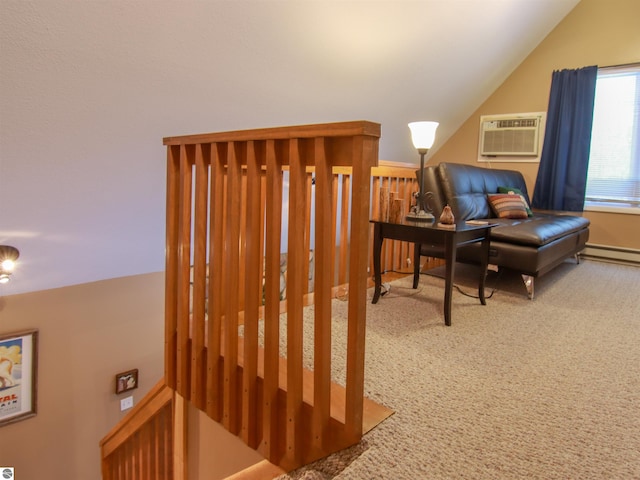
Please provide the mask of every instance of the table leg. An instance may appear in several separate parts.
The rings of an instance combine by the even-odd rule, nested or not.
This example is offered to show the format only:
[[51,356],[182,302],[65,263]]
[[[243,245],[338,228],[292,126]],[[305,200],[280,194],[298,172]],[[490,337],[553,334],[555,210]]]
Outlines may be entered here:
[[413,288],[416,289],[419,283],[420,269],[420,257],[421,243],[414,243],[414,269]]
[[482,305],[486,305],[485,290],[485,284],[487,273],[488,262],[490,241],[489,236],[489,231],[487,231],[483,240],[481,244],[481,251],[480,276],[478,294],[480,300]]
[[374,281],[375,285],[373,298],[372,300],[372,304],[376,304],[379,299],[381,291],[381,261],[382,241],[383,243],[381,228],[380,224],[375,224],[374,231],[373,259],[374,275]]
[[457,250],[456,246],[455,235],[451,235],[447,237],[445,248],[446,270],[445,280],[446,278],[445,287],[444,312],[445,324],[447,326],[451,326],[451,313],[452,293],[454,278],[455,267]]

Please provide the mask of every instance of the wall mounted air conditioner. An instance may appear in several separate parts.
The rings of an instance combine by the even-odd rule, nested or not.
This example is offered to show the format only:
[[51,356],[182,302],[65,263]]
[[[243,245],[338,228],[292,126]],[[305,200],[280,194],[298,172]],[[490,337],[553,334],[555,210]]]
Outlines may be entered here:
[[496,157],[533,157],[528,159],[519,158],[515,161],[538,161],[541,150],[545,119],[545,112],[529,113],[480,116],[479,161],[486,161]]

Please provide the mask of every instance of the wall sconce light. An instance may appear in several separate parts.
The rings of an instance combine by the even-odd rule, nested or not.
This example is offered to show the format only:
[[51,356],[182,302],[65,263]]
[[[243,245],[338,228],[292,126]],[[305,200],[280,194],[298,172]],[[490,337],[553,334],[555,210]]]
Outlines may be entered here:
[[420,155],[420,180],[419,191],[416,198],[417,202],[415,210],[410,212],[407,216],[408,220],[433,221],[434,217],[427,205],[425,198],[428,192],[425,192],[424,185],[424,160],[425,156],[434,143],[436,130],[439,125],[439,122],[429,121],[410,122],[408,125],[411,131],[412,139],[414,146]]
[[4,245],[0,245],[0,284],[4,284],[9,282],[11,273],[13,272],[16,262],[19,256],[19,252],[18,249],[12,246]]

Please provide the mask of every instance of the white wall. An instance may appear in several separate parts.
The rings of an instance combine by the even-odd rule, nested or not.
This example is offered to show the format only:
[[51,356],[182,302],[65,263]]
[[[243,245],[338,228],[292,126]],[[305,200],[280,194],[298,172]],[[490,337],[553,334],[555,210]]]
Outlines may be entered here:
[[[0,298],[0,332],[5,333],[33,328],[39,329],[37,416],[0,428],[0,466],[15,466],[17,479],[29,480],[44,479],[60,480],[69,479],[96,480],[100,478],[99,440],[125,415],[120,410],[120,399],[133,394],[135,403],[164,376],[164,274],[158,273],[123,278]],[[139,368],[139,388],[120,395],[115,395],[115,373]]]

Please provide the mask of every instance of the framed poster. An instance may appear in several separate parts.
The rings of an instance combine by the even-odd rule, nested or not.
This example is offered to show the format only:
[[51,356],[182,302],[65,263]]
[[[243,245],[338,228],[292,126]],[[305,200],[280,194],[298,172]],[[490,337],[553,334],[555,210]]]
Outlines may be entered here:
[[37,395],[37,363],[38,341],[38,330],[29,330],[8,334],[0,334],[0,426],[22,420],[36,415]]

